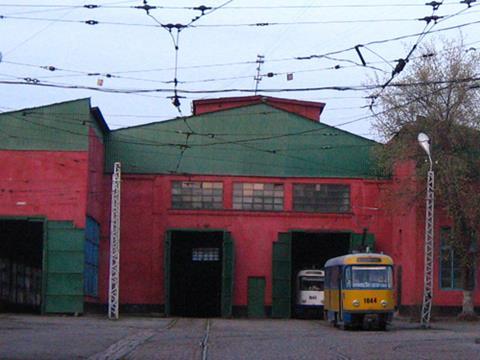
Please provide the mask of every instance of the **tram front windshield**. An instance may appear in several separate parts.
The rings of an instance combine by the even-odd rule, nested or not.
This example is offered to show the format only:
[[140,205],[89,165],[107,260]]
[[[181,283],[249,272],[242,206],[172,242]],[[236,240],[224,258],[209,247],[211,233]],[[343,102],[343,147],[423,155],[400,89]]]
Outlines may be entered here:
[[300,290],[303,291],[323,291],[324,289],[324,282],[323,278],[313,277],[301,277],[300,282]]
[[392,288],[393,279],[392,272],[392,268],[388,266],[350,266],[345,269],[345,288],[363,288],[386,289]]

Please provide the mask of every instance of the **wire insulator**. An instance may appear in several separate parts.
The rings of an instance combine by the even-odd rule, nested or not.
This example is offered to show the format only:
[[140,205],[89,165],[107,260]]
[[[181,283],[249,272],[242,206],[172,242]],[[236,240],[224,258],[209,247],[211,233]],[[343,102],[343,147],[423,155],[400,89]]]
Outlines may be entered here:
[[205,11],[213,9],[211,7],[207,7],[207,6],[202,5],[197,7],[195,7],[191,9],[201,11],[201,14],[202,16],[205,15]]
[[430,6],[432,6],[433,10],[435,11],[439,9],[440,5],[442,5],[442,3],[440,2],[434,1],[432,1],[428,3],[425,3],[425,5]]
[[425,21],[428,25],[432,20],[436,24],[438,20],[443,18],[443,16],[440,16],[435,15],[431,16],[427,16],[423,18],[420,18],[417,20],[421,21]]
[[149,13],[149,11],[158,8],[155,6],[151,6],[147,4],[142,5],[144,6],[134,6],[134,8],[138,9],[145,10],[148,15]]
[[25,80],[23,81],[27,81],[25,82],[29,83],[37,84],[41,81],[37,80],[39,79],[27,77],[23,79]]
[[392,76],[396,76],[395,75],[400,73],[404,68],[407,62],[405,59],[398,59],[397,62],[397,64],[395,68],[392,72]]
[[180,107],[181,103],[178,96],[176,95],[175,95],[172,100],[172,104],[176,107],[178,107],[176,108]]
[[95,20],[87,20],[86,22],[85,20],[85,24],[92,25],[97,25],[99,22]]
[[84,5],[83,7],[89,9],[93,9],[101,7],[99,5],[91,4],[86,4],[88,5]]
[[475,0],[463,0],[461,1],[460,2],[460,3],[465,4],[470,8],[472,3],[474,3],[477,1]]

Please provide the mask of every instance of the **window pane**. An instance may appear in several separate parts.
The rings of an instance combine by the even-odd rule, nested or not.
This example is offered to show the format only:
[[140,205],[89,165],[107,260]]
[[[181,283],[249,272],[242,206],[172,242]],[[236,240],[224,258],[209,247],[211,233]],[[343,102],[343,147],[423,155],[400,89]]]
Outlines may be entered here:
[[234,183],[234,209],[266,211],[279,211],[283,210],[284,193],[283,184],[248,183]]
[[174,181],[171,188],[172,194],[172,208],[177,209],[223,209],[223,183],[211,182],[190,182]]
[[294,184],[293,199],[293,206],[295,211],[307,211],[327,213],[331,213],[346,212],[350,211],[350,189],[349,185],[335,184]]

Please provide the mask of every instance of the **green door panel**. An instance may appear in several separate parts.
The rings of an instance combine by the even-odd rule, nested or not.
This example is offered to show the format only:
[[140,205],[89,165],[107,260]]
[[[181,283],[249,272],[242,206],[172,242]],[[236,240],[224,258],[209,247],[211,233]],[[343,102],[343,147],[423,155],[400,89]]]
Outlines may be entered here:
[[166,316],[169,316],[171,312],[170,298],[170,294],[171,286],[170,288],[171,272],[171,231],[167,231],[165,235],[164,252],[164,311]]
[[273,243],[272,270],[272,317],[279,318],[289,318],[291,315],[291,233],[280,233],[277,241]]
[[45,305],[45,313],[83,313],[83,302],[80,305],[79,300],[80,297],[83,300],[83,296],[73,295],[72,296],[68,295],[48,295],[46,304]]
[[264,298],[265,298],[265,277],[248,277],[248,305],[247,312],[249,318],[264,318],[265,316]]
[[234,280],[234,270],[235,258],[234,253],[234,244],[232,236],[229,232],[224,232],[223,239],[222,273],[222,283],[221,306],[221,311],[222,317],[230,317],[232,316]]
[[368,247],[370,252],[373,252],[375,249],[375,238],[374,234],[369,233],[363,234],[365,233],[351,233],[350,242],[350,252],[356,251],[359,252],[363,252],[367,249],[365,248]]
[[49,281],[47,285],[47,293],[48,293],[54,296],[56,294],[66,294],[70,295],[83,296],[83,290],[80,286],[82,283],[82,275],[73,273],[49,273]]
[[55,231],[50,231],[48,242],[48,247],[49,251],[64,251],[83,252],[84,249],[79,246],[84,246],[84,242],[85,236],[82,232],[78,231],[70,231],[74,229],[62,228],[55,228]]
[[79,268],[83,268],[84,258],[83,252],[74,252],[70,251],[66,252],[56,251],[48,251],[49,259],[47,269],[48,273],[77,273]]
[[45,282],[43,295],[44,299],[43,311],[46,313],[83,313],[83,293],[84,251],[85,234],[84,229],[79,229],[75,228],[72,222],[62,221],[47,221],[47,228],[44,272]]

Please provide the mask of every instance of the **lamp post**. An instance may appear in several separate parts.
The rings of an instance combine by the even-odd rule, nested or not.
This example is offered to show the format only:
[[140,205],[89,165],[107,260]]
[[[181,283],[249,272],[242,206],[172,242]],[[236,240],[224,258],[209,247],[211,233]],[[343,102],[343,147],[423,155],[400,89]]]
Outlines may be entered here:
[[430,328],[430,322],[433,294],[433,266],[434,232],[434,177],[433,164],[430,149],[430,138],[424,133],[418,133],[418,142],[427,154],[429,161],[429,169],[427,177],[426,209],[425,226],[424,276],[424,289],[421,316],[421,328]]

